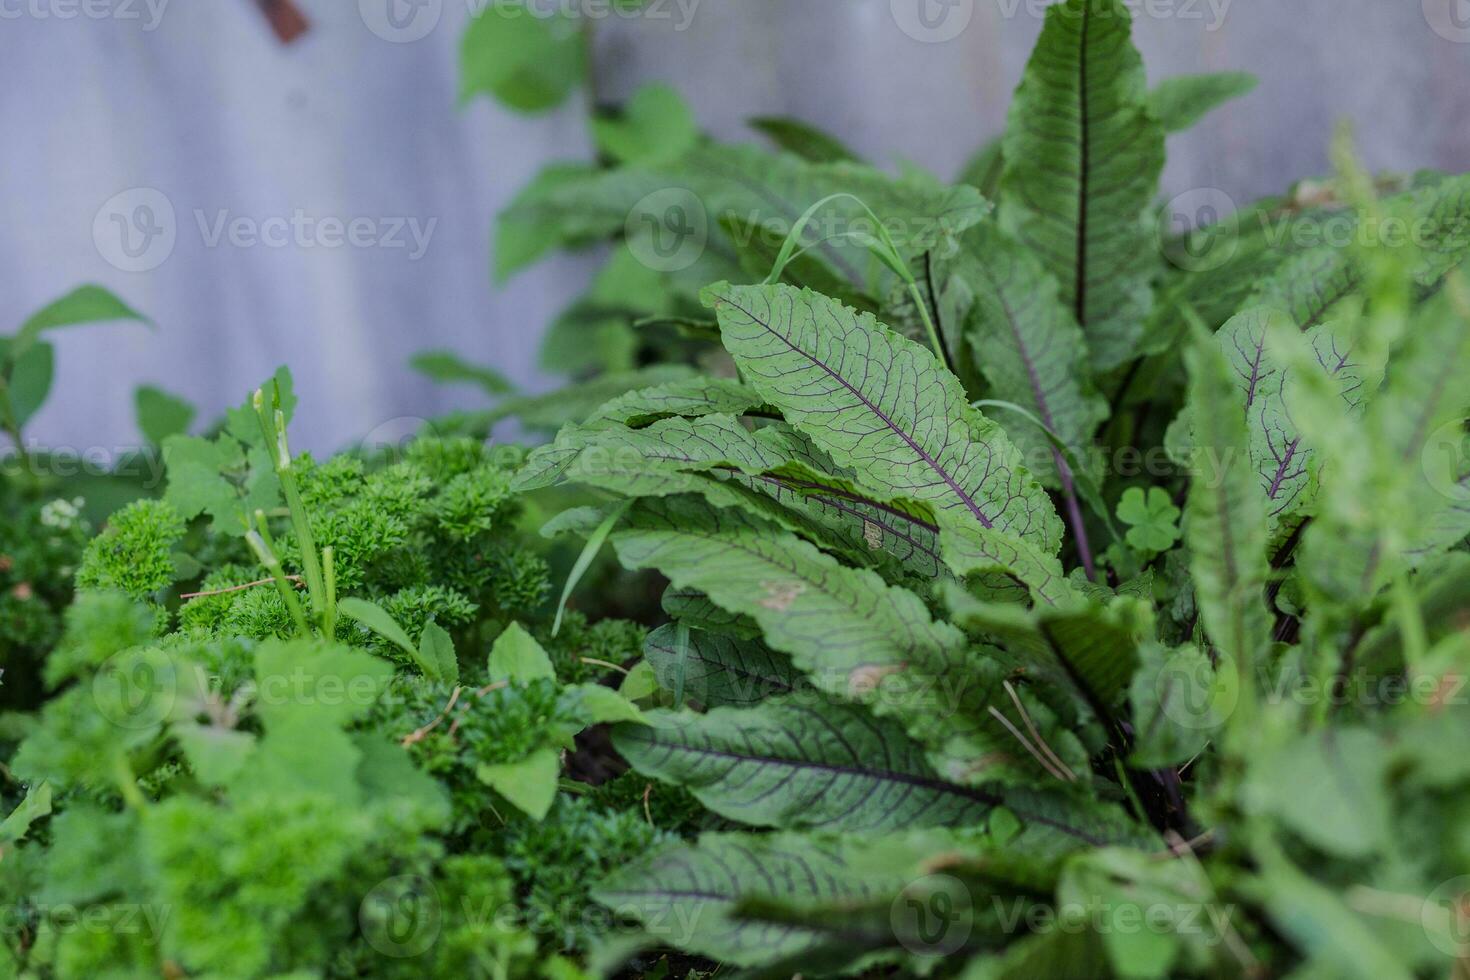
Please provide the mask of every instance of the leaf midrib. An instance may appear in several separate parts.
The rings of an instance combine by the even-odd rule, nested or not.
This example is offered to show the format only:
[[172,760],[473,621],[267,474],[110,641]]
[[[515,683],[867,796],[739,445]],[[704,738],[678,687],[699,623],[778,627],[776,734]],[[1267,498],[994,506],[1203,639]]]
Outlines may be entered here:
[[953,491],[985,528],[993,530],[993,523],[983,512],[968,493],[962,489],[952,475],[884,412],[853,385],[829,366],[798,346],[767,323],[726,295],[720,299],[734,307],[789,348],[826,373],[844,387],[862,404],[882,421],[884,425],[901,438]]

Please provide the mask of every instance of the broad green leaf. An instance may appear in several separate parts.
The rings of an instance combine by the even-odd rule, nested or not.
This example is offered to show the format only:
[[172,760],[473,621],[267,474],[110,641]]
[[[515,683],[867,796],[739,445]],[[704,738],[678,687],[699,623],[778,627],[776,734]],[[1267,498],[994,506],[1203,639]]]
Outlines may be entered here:
[[718,510],[690,497],[639,501],[612,540],[622,563],[629,568],[658,568],[676,587],[700,589],[721,607],[756,620],[771,648],[787,653],[817,689],[840,699],[867,703],[877,715],[895,717],[928,751],[929,761],[945,779],[970,785],[993,781],[1044,782],[1085,776],[1087,752],[1051,709],[1022,689],[1019,698],[1062,764],[1042,760],[1013,735],[1019,723],[995,715],[1013,706],[1005,690],[1006,672],[1000,661],[970,650],[962,634],[948,623],[936,623],[916,594],[886,584],[872,571],[846,568],[811,545],[736,510]]
[[595,683],[585,683],[565,688],[563,698],[572,704],[583,719],[590,725],[609,723],[622,723],[634,729],[649,724],[642,711],[625,696],[609,687]]
[[992,598],[1024,603],[1028,595],[1038,603],[1056,605],[1066,601],[1075,594],[1057,558],[1026,541],[973,523],[963,524],[952,522],[942,528],[941,543],[943,561],[950,570]]
[[740,902],[764,897],[799,904],[858,901],[892,887],[890,882],[855,872],[841,842],[794,834],[762,835],[706,834],[695,844],[672,844],[616,873],[593,891],[594,898],[614,911],[656,928],[660,942],[738,966],[757,966],[811,951],[826,940],[822,933],[797,926],[780,928],[744,921],[732,913]]
[[1241,681],[1254,684],[1254,669],[1268,648],[1271,624],[1264,594],[1268,576],[1266,515],[1260,487],[1249,461],[1249,441],[1231,370],[1221,350],[1210,340],[1201,336],[1186,353],[1190,384],[1188,404],[1192,419],[1196,457],[1186,509],[1186,539],[1201,621],[1214,644],[1234,664]]
[[637,662],[631,667],[617,688],[617,693],[630,702],[636,702],[652,697],[659,689],[659,682],[650,663],[645,659]]
[[7,383],[11,408],[16,426],[24,426],[44,404],[51,391],[54,378],[54,346],[49,343],[34,343],[24,348],[11,367],[10,377]]
[[532,11],[530,3],[505,0],[483,7],[471,22],[462,39],[460,97],[462,104],[478,94],[488,93],[508,107],[523,112],[539,112],[559,104],[579,84],[586,69],[583,41],[577,19],[559,12],[547,17],[543,11]]
[[641,87],[623,107],[620,115],[594,117],[591,123],[594,137],[600,150],[617,162],[629,164],[657,163],[675,159],[692,149],[700,137],[692,112],[674,88],[664,83],[653,83]]
[[561,162],[546,166],[513,198],[507,209],[497,216],[493,246],[494,278],[502,284],[514,273],[558,247],[584,243],[609,234],[605,220],[594,216],[591,221],[568,209],[557,209],[557,221],[549,220],[544,213],[560,195],[574,196],[583,186],[596,186],[602,170],[580,162]]
[[[990,386],[989,397],[1016,403],[1032,413],[1067,446],[1078,452],[1091,444],[1095,431],[1108,414],[1107,404],[1092,385],[1085,340],[1071,310],[1059,300],[1056,280],[1031,253],[993,224],[982,224],[966,236],[964,251],[953,261],[950,288],[964,289],[971,295],[965,333],[970,355]],[[1046,476],[1053,486],[1063,471],[1071,479],[1070,468],[1042,431],[1023,423],[1006,428],[1033,473]]]
[[689,305],[672,279],[639,257],[624,241],[613,248],[611,255],[594,278],[590,287],[551,322],[542,340],[538,361],[544,371],[579,376],[595,371],[603,372],[632,371],[647,337],[640,334],[637,324],[649,318],[666,317]]
[[1003,224],[1040,257],[1059,284],[1061,298],[1083,327],[1094,365],[1107,370],[1133,357],[1151,302],[1151,282],[1156,272],[1155,249],[1142,215],[1152,202],[1164,161],[1164,128],[1150,110],[1142,62],[1130,39],[1131,15],[1122,0],[1066,0],[1049,8],[1041,35],[1013,101],[1005,139],[1000,216]]
[[944,782],[928,767],[922,750],[893,723],[874,719],[862,708],[797,697],[768,701],[747,709],[717,708],[704,715],[661,711],[648,715],[649,725],[615,728],[614,745],[639,772],[685,787],[717,814],[742,823],[786,829],[806,828],[835,831],[876,831],[977,822],[996,799],[980,791]]
[[482,764],[476,768],[477,778],[503,796],[511,803],[538,822],[544,819],[550,809],[556,795],[560,770],[559,752],[553,748],[541,748],[520,762],[501,764]]
[[597,372],[624,372],[637,368],[640,340],[632,324],[638,315],[622,309],[603,307],[583,297],[557,315],[544,333],[538,359],[539,368],[549,373],[574,376]]
[[514,386],[499,373],[489,368],[468,363],[455,353],[445,350],[432,350],[415,354],[409,363],[413,369],[440,384],[463,383],[473,384],[490,395],[508,394],[514,390]]
[[751,385],[841,466],[849,468],[861,484],[887,494],[927,503],[952,523],[970,522],[1028,540],[1050,554],[1060,543],[1061,525],[1047,495],[1021,465],[1020,455],[997,425],[969,406],[959,382],[926,349],[891,332],[870,315],[861,315],[823,296],[781,285],[741,286],[718,284],[707,291],[706,302],[717,310],[724,341]]
[[242,537],[251,527],[251,516],[257,510],[268,511],[280,505],[281,495],[279,480],[266,449],[256,446],[247,450],[231,437],[222,436],[212,441],[201,437],[174,434],[163,442],[163,456],[168,477],[165,499],[187,520],[206,513],[211,519],[213,530]]
[[778,116],[763,116],[749,119],[748,124],[768,138],[780,148],[812,163],[859,162],[859,158],[835,137],[809,124],[793,118]]
[[257,647],[255,654],[255,673],[257,694],[253,709],[263,718],[268,731],[274,731],[288,721],[299,720],[314,728],[342,726],[367,713],[375,703],[393,674],[393,666],[386,661],[361,650],[309,640],[269,640]]
[[19,356],[45,332],[56,328],[103,321],[132,320],[151,325],[151,321],[131,308],[114,294],[102,287],[94,285],[84,285],[48,305],[28,318],[13,339],[11,351],[12,356]]
[[162,446],[165,440],[172,436],[186,433],[198,413],[192,404],[157,387],[144,385],[135,390],[135,410],[139,428],[146,440],[156,446]]
[[540,678],[555,679],[555,671],[549,656],[538,642],[518,623],[513,622],[504,629],[493,645],[489,655],[488,672],[492,681],[508,680],[519,683],[526,683]]
[[913,571],[933,577],[939,569],[938,529],[926,509],[863,492],[797,433],[778,425],[751,432],[730,415],[710,415],[694,419],[666,418],[637,431],[617,426],[565,427],[552,444],[536,449],[514,481],[517,488],[525,491],[568,479],[631,496],[664,496],[696,492],[717,506],[740,506],[861,565],[871,565],[885,552]]
[[680,653],[677,642],[678,626],[667,624],[650,632],[645,640],[644,654],[662,689],[673,692],[678,685],[678,677],[682,671],[682,689],[685,696],[708,707],[753,705],[775,696],[791,693],[806,683],[788,658],[771,650],[758,640],[743,639],[701,629],[688,629],[687,647]]
[[1206,115],[1227,102],[1248,94],[1256,88],[1258,80],[1253,74],[1242,72],[1218,72],[1171,77],[1161,82],[1149,93],[1150,107],[1167,133],[1174,133],[1189,129]]

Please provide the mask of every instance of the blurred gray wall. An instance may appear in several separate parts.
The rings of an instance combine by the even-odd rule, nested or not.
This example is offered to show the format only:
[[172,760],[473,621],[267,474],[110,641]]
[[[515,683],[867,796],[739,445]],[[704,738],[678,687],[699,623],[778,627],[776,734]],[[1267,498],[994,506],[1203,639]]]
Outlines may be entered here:
[[[55,399],[31,428],[37,438],[85,449],[135,443],[130,392],[145,381],[185,394],[210,417],[283,360],[294,368],[302,394],[297,443],[327,449],[401,416],[422,415],[477,399],[431,388],[404,367],[411,352],[435,345],[497,365],[524,385],[546,386],[533,367],[540,328],[585,282],[595,262],[590,256],[557,257],[498,287],[489,279],[491,218],[543,162],[588,153],[582,97],[547,115],[520,117],[482,100],[456,108],[456,51],[471,0],[423,0],[396,23],[384,18],[388,0],[297,0],[314,22],[310,34],[288,48],[277,44],[252,0],[171,0],[154,23],[148,0],[0,0],[0,57],[9,83],[0,89],[0,130],[5,136],[0,186],[0,331],[82,280],[109,285],[158,325],[84,328],[62,337]],[[1041,21],[1038,0],[656,0],[638,18],[601,17],[595,47],[597,98],[614,101],[648,80],[670,81],[688,96],[701,122],[722,138],[744,138],[746,117],[773,113],[817,121],[884,166],[906,159],[951,177],[978,144],[1002,130],[1007,105]],[[1240,201],[1282,190],[1295,177],[1327,171],[1326,150],[1336,120],[1354,121],[1364,159],[1375,168],[1470,170],[1470,1],[1457,0],[1137,0],[1137,36],[1154,79],[1185,72],[1242,68],[1261,76],[1260,89],[1171,141],[1165,193],[1212,186]],[[248,230],[301,212],[306,218],[367,219],[367,239],[389,235],[397,221],[435,222],[421,257],[405,227],[401,247],[306,245],[250,245]],[[138,258],[120,250],[124,229],[141,236],[160,194],[175,213],[176,237],[162,262],[156,241]],[[246,238],[210,244],[220,217],[245,220]],[[598,13],[608,0],[564,0]]]

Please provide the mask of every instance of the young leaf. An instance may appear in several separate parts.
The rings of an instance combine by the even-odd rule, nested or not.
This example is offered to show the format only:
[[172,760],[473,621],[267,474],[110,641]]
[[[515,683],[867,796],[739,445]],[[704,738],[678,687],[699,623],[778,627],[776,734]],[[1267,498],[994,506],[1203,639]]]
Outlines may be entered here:
[[498,764],[480,764],[476,770],[477,778],[503,796],[512,804],[537,821],[544,819],[551,807],[556,795],[560,770],[559,752],[553,748],[541,748],[519,762]]
[[970,407],[959,383],[924,348],[893,333],[876,320],[819,295],[783,285],[745,286],[718,284],[707,289],[704,301],[716,309],[725,344],[752,386],[840,465],[849,468],[861,483],[882,493],[928,503],[942,516],[1028,539],[1052,554],[1060,542],[1061,525],[1046,494],[1022,466],[1019,454],[997,425]]
[[1227,102],[1248,94],[1256,88],[1258,80],[1253,74],[1242,72],[1220,72],[1179,76],[1163,80],[1149,94],[1149,103],[1154,113],[1167,133],[1180,132],[1191,127],[1206,115]]
[[1164,160],[1165,131],[1149,107],[1142,62],[1130,39],[1131,15],[1122,0],[1066,0],[1047,9],[1045,25],[1012,104],[1004,144],[1005,167],[1000,208],[1001,222],[1040,257],[1059,283],[1061,297],[1085,331],[1093,362],[1104,371],[1132,358],[1151,300],[1150,282],[1156,271],[1155,249],[1141,216],[1152,201]]
[[555,671],[549,656],[538,642],[518,623],[513,622],[504,629],[493,645],[488,659],[488,673],[492,681],[508,680],[519,683],[526,683],[540,678],[555,679]]
[[553,638],[559,633],[567,604],[578,583],[595,559],[607,537],[622,516],[629,504],[625,503],[612,509],[590,534],[583,549],[569,571],[557,607],[552,629]]
[[431,620],[425,625],[421,634],[417,660],[425,669],[426,676],[450,684],[457,684],[459,679],[459,668],[452,639],[447,631]]
[[943,782],[929,767],[921,750],[893,723],[873,719],[865,710],[848,705],[780,699],[746,709],[718,708],[704,715],[660,711],[648,715],[650,724],[615,728],[614,745],[639,772],[688,788],[703,804],[726,818],[757,826],[863,832],[977,822],[997,799],[980,791]]
[[356,620],[376,634],[396,645],[418,663],[420,656],[419,651],[409,636],[387,611],[373,602],[355,597],[347,597],[339,600],[338,607],[340,612]]

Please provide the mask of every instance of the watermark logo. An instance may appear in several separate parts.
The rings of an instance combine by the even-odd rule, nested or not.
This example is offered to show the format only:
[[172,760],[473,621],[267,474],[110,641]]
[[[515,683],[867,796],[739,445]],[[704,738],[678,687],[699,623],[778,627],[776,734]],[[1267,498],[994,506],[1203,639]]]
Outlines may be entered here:
[[1462,960],[1470,956],[1470,874],[1446,880],[1430,894],[1421,908],[1421,924],[1431,942],[1440,950],[1453,958]]
[[1470,504],[1470,419],[1460,418],[1443,424],[1429,435],[1421,452],[1421,467],[1428,484],[1433,490],[1456,504]]
[[949,875],[931,874],[910,882],[890,905],[890,923],[899,942],[911,952],[923,956],[942,957],[956,953],[968,940],[973,926],[972,904],[969,891],[961,881]]
[[1166,204],[1158,215],[1156,234],[1159,250],[1172,265],[1184,271],[1204,272],[1219,268],[1232,259],[1238,248],[1239,236],[1227,229],[1223,234],[1210,230],[1236,213],[1235,201],[1224,190],[1206,187],[1191,189],[1175,197]]
[[1217,664],[1212,666],[1208,659],[1195,648],[1185,647],[1177,651],[1165,662],[1155,678],[1155,692],[1161,711],[1173,722],[1183,728],[1193,730],[1212,730],[1222,725],[1234,711],[1240,699],[1239,676],[1232,659],[1222,653]]
[[114,655],[104,662],[92,681],[93,698],[100,714],[114,725],[127,730],[147,729],[162,722],[170,715],[177,699],[177,680],[173,664],[163,652],[155,650],[129,650]]
[[416,416],[400,416],[382,422],[365,435],[361,444],[362,452],[373,457],[383,457],[389,464],[404,461],[409,446],[418,438],[434,435],[432,424],[429,420]]
[[1470,43],[1470,0],[1422,0],[1422,9],[1426,21],[1435,34],[1444,39],[1459,44]]
[[171,256],[177,241],[177,224],[175,210],[168,197],[155,188],[142,187],[126,190],[110,198],[97,212],[93,225],[93,239],[98,252],[108,263],[124,272],[146,272],[158,268]]
[[422,39],[434,30],[442,17],[444,0],[358,0],[359,14],[366,27],[376,36],[392,43],[411,43]]
[[141,31],[152,32],[159,27],[170,0],[0,0],[0,20],[19,20],[23,19],[68,21],[80,18],[95,21],[110,20],[141,23]]
[[438,938],[442,924],[442,910],[440,898],[431,881],[419,875],[400,875],[380,882],[364,898],[359,907],[359,924],[363,935],[371,947],[383,955],[396,958],[409,958],[418,956],[429,950]]
[[709,236],[709,217],[702,201],[691,191],[685,188],[671,187],[652,192],[641,199],[630,211],[625,222],[625,235],[629,250],[640,263],[658,272],[676,272],[689,268],[703,255]]
[[[191,212],[203,248],[270,249],[379,249],[405,252],[407,260],[414,263],[426,254],[440,219],[411,216],[317,216],[299,207],[285,214],[259,216],[236,213],[227,208],[210,211],[198,207]],[[181,230],[175,207],[167,196],[155,188],[141,187],[124,191],[111,198],[98,210],[93,223],[94,244],[105,261],[124,272],[148,272],[161,266],[174,252]]]
[[974,14],[974,0],[890,0],[890,12],[895,22],[903,33],[915,40],[925,43],[943,43],[958,37],[968,26]]

